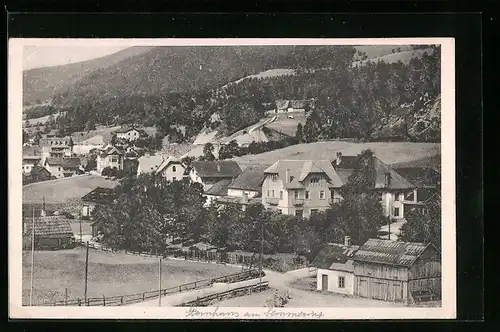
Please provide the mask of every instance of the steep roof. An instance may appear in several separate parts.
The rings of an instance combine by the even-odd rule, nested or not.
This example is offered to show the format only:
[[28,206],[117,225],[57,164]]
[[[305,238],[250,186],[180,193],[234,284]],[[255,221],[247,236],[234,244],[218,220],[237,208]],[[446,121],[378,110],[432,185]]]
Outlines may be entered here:
[[[309,174],[320,173],[324,173],[329,179],[331,187],[341,187],[342,183],[339,177],[329,161],[323,160],[280,160],[265,170],[265,174],[277,174],[284,183],[284,186],[289,189],[298,188],[303,188],[303,184],[301,183]],[[286,177],[286,173],[287,169],[292,180],[290,181]]]
[[51,157],[46,159],[45,163],[49,165],[59,165],[64,169],[72,169],[79,168],[81,164],[81,162],[80,158],[76,157]]
[[99,154],[103,157],[110,155],[123,155],[123,152],[118,149],[118,148],[114,146],[109,145],[99,150]]
[[262,182],[265,176],[264,172],[267,167],[265,166],[249,166],[235,179],[232,182],[229,186],[230,189],[236,189],[249,190],[254,191],[261,192],[262,188]]
[[161,173],[170,163],[173,163],[182,165],[182,164],[181,160],[173,156],[169,156],[168,158],[164,159],[162,163],[158,168],[156,171],[157,174]]
[[42,173],[47,173],[48,175],[52,174],[45,168],[40,166],[35,166],[31,169],[30,174],[30,175],[35,176],[40,175]]
[[[35,236],[44,237],[62,238],[65,237],[73,237],[73,232],[71,226],[69,222],[65,217],[61,216],[47,216],[35,218]],[[32,218],[25,218],[24,223],[25,231],[25,235],[32,235]]]
[[220,196],[226,196],[228,193],[228,187],[231,183],[232,179],[222,179],[216,183],[205,192],[205,194],[209,195]]
[[160,155],[154,155],[150,156],[143,156],[139,158],[138,159],[138,168],[139,166],[141,172],[147,173],[156,172],[156,171],[160,166],[163,162],[163,157]]
[[336,264],[346,264],[352,258],[359,248],[359,246],[347,246],[340,244],[328,244],[320,250],[318,254],[311,263],[310,266],[315,267],[322,269],[335,269],[338,265]]
[[354,261],[368,262],[381,264],[396,265],[410,267],[417,259],[431,244],[418,243],[397,241],[377,239],[369,239],[355,254],[353,258]]
[[134,128],[122,127],[124,128],[120,128],[114,132],[119,133],[126,133],[134,130],[138,132],[140,132],[140,130],[135,128]]
[[399,168],[394,168],[397,172],[412,183],[418,187],[423,187],[436,184],[440,181],[441,175],[437,170],[432,167],[397,167]]
[[238,176],[242,172],[240,167],[235,161],[229,160],[220,160],[216,161],[198,161],[192,162],[192,166],[200,177],[204,178],[208,177],[227,178],[234,178]]
[[112,201],[116,196],[116,191],[112,188],[108,188],[98,187],[93,190],[85,195],[80,199],[83,201],[89,202],[106,203]]

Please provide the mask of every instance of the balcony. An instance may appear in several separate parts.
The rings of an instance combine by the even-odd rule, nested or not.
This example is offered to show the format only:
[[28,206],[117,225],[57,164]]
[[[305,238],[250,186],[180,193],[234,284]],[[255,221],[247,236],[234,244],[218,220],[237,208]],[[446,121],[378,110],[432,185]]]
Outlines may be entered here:
[[264,200],[266,204],[273,205],[278,205],[279,201],[279,199],[275,197],[265,197]]
[[300,199],[296,198],[295,200],[294,198],[294,206],[303,206],[304,204],[304,199]]

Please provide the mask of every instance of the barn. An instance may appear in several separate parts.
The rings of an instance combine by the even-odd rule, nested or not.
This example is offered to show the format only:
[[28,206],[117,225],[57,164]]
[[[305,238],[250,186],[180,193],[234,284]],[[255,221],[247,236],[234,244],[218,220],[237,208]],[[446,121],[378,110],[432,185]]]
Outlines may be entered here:
[[415,243],[376,239],[370,239],[353,255],[355,281],[354,288],[354,295],[387,301],[412,303],[426,300],[435,300],[441,298],[441,252],[432,244]]
[[[43,215],[34,219],[35,232],[34,233],[35,249],[40,250],[52,250],[72,248],[74,245],[73,239],[74,235],[70,223],[64,216],[59,215],[49,216]],[[32,218],[25,218],[23,221],[23,249],[27,250],[31,249],[33,220]]]

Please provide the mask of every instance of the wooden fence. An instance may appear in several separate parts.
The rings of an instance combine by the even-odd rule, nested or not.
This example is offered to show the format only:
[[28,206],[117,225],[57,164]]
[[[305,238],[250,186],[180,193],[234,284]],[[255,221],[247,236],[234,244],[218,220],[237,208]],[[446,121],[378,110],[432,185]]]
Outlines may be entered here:
[[264,282],[253,285],[248,285],[222,292],[208,295],[203,297],[198,298],[195,300],[186,302],[179,305],[179,307],[190,306],[196,307],[209,306],[214,301],[221,301],[225,299],[246,295],[253,293],[258,292],[265,290],[269,288],[269,281],[262,281]]
[[[118,306],[146,301],[147,300],[158,298],[160,294],[162,296],[198,289],[209,287],[214,283],[233,283],[260,277],[259,276],[259,271],[255,270],[249,270],[245,271],[223,276],[210,279],[196,281],[164,289],[132,294],[115,296],[89,297],[86,300],[81,298],[44,303],[45,306]],[[265,276],[264,271],[261,276]]]

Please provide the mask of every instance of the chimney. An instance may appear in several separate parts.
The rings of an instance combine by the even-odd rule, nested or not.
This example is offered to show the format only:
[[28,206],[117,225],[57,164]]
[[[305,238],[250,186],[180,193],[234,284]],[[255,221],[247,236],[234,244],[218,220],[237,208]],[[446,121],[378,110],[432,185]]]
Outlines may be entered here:
[[388,172],[386,173],[385,174],[385,187],[389,187],[391,183],[391,174],[392,173]]
[[344,244],[346,247],[350,247],[351,245],[351,240],[350,236],[345,236],[344,239]]
[[337,152],[336,155],[337,156],[336,161],[336,165],[338,166],[341,162],[342,157],[342,153],[341,152]]

